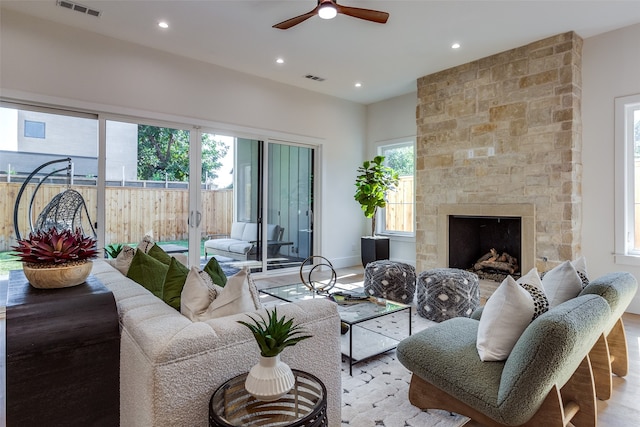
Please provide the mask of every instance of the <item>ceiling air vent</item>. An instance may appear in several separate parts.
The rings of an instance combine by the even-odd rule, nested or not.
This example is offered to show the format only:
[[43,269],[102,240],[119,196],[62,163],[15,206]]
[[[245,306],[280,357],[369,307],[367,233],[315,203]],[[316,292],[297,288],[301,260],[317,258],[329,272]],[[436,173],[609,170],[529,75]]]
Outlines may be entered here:
[[61,7],[83,13],[91,16],[98,17],[101,15],[101,12],[99,11],[77,3],[66,0],[56,0],[56,4]]
[[304,77],[311,80],[318,81],[320,82],[325,81],[325,78],[320,77],[309,74],[307,75],[304,76]]

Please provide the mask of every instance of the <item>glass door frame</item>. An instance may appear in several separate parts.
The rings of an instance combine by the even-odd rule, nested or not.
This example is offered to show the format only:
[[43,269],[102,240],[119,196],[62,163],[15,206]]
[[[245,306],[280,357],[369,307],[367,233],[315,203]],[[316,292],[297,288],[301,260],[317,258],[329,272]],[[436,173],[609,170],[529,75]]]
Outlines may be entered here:
[[188,261],[189,265],[200,266],[200,259],[202,255],[200,252],[202,207],[201,184],[202,178],[201,157],[202,149],[200,141],[203,132],[199,126],[194,126],[190,132],[189,151],[189,211],[187,220],[188,228]]

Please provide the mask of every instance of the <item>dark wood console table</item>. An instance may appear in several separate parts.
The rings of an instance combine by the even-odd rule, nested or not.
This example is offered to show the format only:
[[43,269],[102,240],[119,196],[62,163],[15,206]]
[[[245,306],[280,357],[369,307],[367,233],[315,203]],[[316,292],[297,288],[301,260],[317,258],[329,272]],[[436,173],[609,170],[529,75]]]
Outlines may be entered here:
[[22,271],[10,271],[6,310],[6,410],[7,426],[119,426],[119,379],[120,335],[117,309],[113,295],[102,283],[90,275],[85,283],[74,287],[59,289],[36,289],[28,283]]

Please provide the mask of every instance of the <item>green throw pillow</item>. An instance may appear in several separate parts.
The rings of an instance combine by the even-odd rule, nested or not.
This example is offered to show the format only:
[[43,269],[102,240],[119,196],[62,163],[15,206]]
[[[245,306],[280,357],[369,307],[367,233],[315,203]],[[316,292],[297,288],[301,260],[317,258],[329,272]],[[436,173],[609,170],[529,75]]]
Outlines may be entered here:
[[227,281],[227,277],[219,264],[213,256],[207,263],[203,269],[212,279],[214,283],[222,287],[224,287]]
[[148,250],[147,254],[152,257],[159,261],[168,266],[170,264],[171,260],[172,257],[165,252],[161,247],[156,244],[155,244]]
[[156,259],[146,254],[141,250],[136,250],[127,274],[128,277],[141,285],[153,293],[157,297],[162,299],[164,281],[169,267]]
[[189,270],[189,269],[173,257],[170,257],[170,262],[166,276],[164,281],[162,299],[166,303],[177,310],[180,310],[181,304],[181,295]]

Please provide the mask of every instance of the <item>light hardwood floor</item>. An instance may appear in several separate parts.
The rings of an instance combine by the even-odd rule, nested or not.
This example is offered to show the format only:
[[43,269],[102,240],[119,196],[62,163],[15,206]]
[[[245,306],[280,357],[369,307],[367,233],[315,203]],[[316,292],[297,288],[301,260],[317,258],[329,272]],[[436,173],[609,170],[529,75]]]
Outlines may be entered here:
[[[625,313],[623,317],[628,344],[629,360],[629,374],[623,378],[614,376],[612,397],[606,401],[598,401],[598,427],[640,427],[640,315]],[[255,281],[258,288],[262,289],[268,287],[301,282],[299,272],[286,275],[260,278]],[[363,279],[363,270],[360,266],[337,270],[337,283],[348,284],[361,283]],[[498,283],[489,281],[481,281],[481,298],[482,304],[498,285]],[[329,274],[325,272],[317,272],[310,278],[315,281],[320,281]],[[481,424],[471,421],[464,427],[481,427]],[[306,272],[303,279],[309,281]]]

